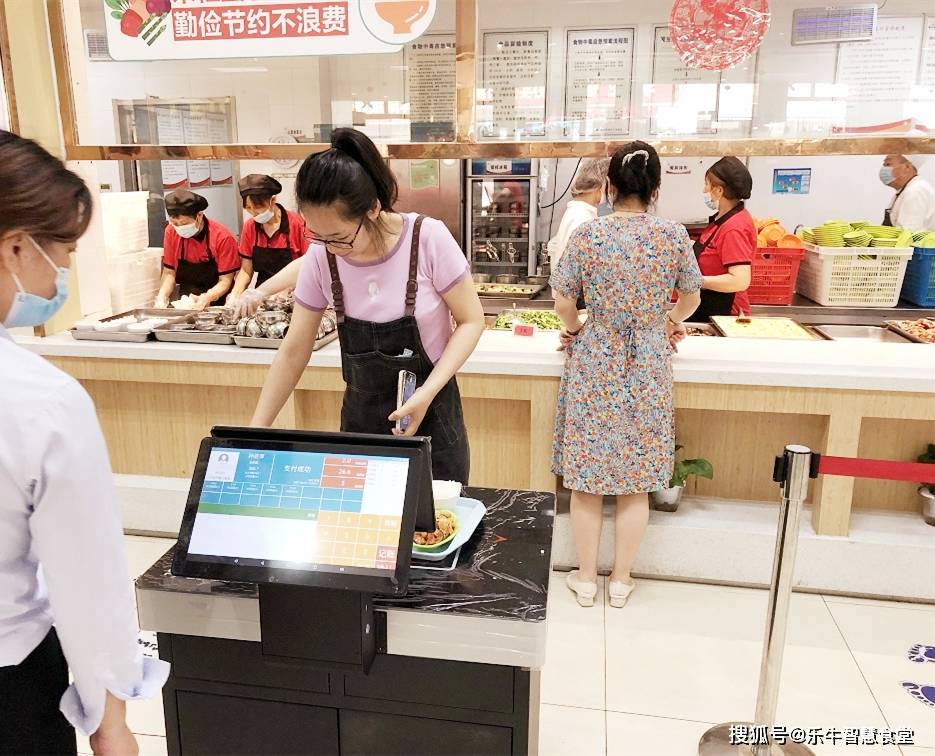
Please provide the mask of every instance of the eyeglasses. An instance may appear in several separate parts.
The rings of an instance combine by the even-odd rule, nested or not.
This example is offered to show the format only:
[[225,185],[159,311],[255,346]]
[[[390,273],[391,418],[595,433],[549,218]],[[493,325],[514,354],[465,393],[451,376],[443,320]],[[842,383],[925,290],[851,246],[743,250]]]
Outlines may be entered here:
[[337,249],[352,249],[358,235],[362,227],[365,216],[362,217],[353,237],[350,241],[324,239],[318,236],[313,232],[309,230],[308,234],[308,238],[312,241]]

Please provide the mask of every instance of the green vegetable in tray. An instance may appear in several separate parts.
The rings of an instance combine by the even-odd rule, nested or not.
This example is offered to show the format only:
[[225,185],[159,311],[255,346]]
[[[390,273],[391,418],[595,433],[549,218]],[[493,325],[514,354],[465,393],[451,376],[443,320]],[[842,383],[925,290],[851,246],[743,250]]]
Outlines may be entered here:
[[527,324],[533,325],[542,330],[562,330],[562,321],[553,311],[519,310],[502,313],[494,323],[494,329],[512,329],[514,323],[518,321]]

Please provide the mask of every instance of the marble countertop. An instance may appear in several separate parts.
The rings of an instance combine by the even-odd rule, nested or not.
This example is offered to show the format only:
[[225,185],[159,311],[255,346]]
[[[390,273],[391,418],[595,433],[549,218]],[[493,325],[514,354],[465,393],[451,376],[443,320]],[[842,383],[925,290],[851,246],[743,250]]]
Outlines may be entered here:
[[[675,382],[852,389],[935,393],[935,345],[887,343],[867,341],[812,341],[766,340],[690,337],[682,343],[673,359]],[[158,360],[205,363],[270,365],[275,351],[227,346],[158,342],[132,343],[74,340],[67,332],[47,337],[19,336],[15,339],[26,348],[46,356],[138,360]],[[470,374],[560,377],[564,363],[564,354],[556,351],[557,334],[540,332],[531,337],[517,337],[508,332],[485,331],[477,347],[460,372]],[[340,350],[336,340],[313,354],[309,365],[313,367],[340,368]]]
[[[387,614],[388,653],[539,668],[544,660],[546,610],[552,542],[555,496],[551,493],[468,488],[464,494],[484,502],[488,513],[471,540],[462,548],[458,564],[450,571],[412,570],[407,595],[396,598],[376,597],[375,608]],[[174,546],[136,581],[137,602],[142,630],[256,641],[260,639],[257,585],[177,577],[170,572]]]

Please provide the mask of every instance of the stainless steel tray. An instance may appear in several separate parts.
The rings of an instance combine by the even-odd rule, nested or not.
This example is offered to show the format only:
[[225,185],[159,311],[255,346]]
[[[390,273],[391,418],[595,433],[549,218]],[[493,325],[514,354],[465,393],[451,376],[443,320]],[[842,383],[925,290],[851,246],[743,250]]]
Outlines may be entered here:
[[897,334],[914,343],[930,344],[934,343],[920,338],[906,331],[895,321],[889,320],[885,322],[886,327]]
[[[262,337],[234,336],[234,342],[237,346],[248,348],[278,349],[284,339],[274,339]],[[336,330],[320,339],[316,340],[313,350],[314,352],[335,340],[338,335]]]
[[[75,340],[107,341],[141,343],[149,340],[151,333],[136,334],[122,331],[114,332],[82,331],[72,328],[69,333]],[[140,308],[103,318],[100,322],[107,322],[129,316],[135,317],[138,322],[151,318],[169,318],[171,323],[177,321],[191,314],[191,311],[171,309],[153,308]]]
[[858,340],[897,343],[907,343],[908,337],[903,335],[899,332],[880,326],[850,325],[821,325],[811,326],[812,329],[830,340]]
[[[816,330],[811,326],[803,324],[797,320],[792,318],[773,316],[754,316],[758,320],[787,320],[792,322],[806,333],[813,340],[830,340],[830,337]],[[734,335],[726,333],[718,322],[718,318],[724,317],[728,318],[733,316],[712,316],[711,321],[713,327],[720,336],[727,338],[754,338],[767,341],[776,340],[778,341],[787,340],[780,336],[769,336],[755,337]]]
[[[479,297],[487,298],[510,299],[532,299],[545,289],[545,285],[504,284],[489,283],[491,284],[474,284]],[[484,288],[489,286],[508,286],[521,289],[521,291],[507,292],[495,292],[485,291]]]
[[688,336],[721,337],[721,333],[710,323],[690,322],[685,322],[684,324],[687,329],[696,331],[699,333],[689,333]]

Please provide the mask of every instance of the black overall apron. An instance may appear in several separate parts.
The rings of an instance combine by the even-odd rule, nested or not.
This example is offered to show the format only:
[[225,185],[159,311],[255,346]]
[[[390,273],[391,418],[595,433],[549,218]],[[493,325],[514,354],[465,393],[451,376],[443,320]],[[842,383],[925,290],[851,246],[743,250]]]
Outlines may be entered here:
[[185,247],[188,241],[184,238],[180,239],[180,245],[179,256],[176,269],[176,283],[179,288],[179,296],[192,295],[199,296],[210,290],[219,283],[220,276],[216,260],[211,256],[210,247],[210,233],[207,219],[205,219],[204,236],[203,238],[208,258],[205,262],[193,263],[184,259]]
[[[287,212],[281,205],[277,205],[281,214],[281,220],[278,232],[284,234],[287,240],[287,246],[283,248],[274,248],[254,245],[252,261],[254,270],[257,275],[256,286],[260,286],[292,262],[294,251],[288,244],[290,240],[289,231],[289,222]],[[255,228],[257,241],[261,234],[266,235],[263,225],[255,221]]]
[[898,190],[892,202],[889,207],[885,209],[882,225],[891,227],[894,225],[891,217],[892,211],[895,206],[896,202],[911,182],[916,176],[912,178],[899,190]]
[[[341,414],[341,430],[345,432],[389,433],[393,425],[387,418],[396,410],[399,370],[409,370],[417,376],[417,386],[423,385],[434,366],[424,349],[414,312],[418,285],[417,279],[420,229],[424,217],[418,216],[414,222],[403,318],[384,323],[359,320],[345,315],[344,292],[335,256],[326,254],[332,278],[332,290],[342,357],[342,372],[346,385]],[[433,478],[468,483],[470,455],[459,390],[456,380],[453,376],[432,402],[417,432],[431,437]]]
[[[734,304],[735,293],[729,292],[719,292],[701,289],[701,303],[696,311],[690,318],[691,322],[707,322],[710,317],[716,315],[730,315]],[[700,238],[693,245],[694,254],[699,261],[701,256],[714,239],[722,225],[730,218],[744,209],[744,204],[741,200],[735,207],[719,218],[712,220],[715,228],[703,242]]]

